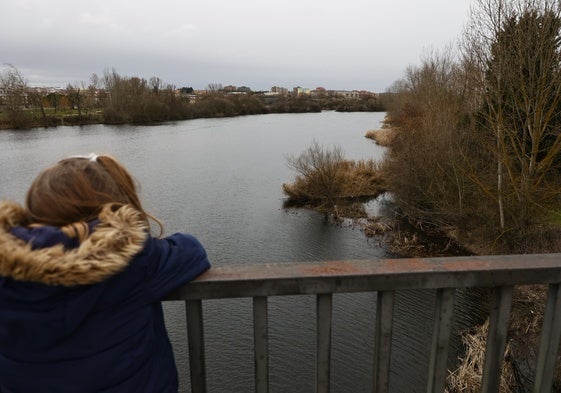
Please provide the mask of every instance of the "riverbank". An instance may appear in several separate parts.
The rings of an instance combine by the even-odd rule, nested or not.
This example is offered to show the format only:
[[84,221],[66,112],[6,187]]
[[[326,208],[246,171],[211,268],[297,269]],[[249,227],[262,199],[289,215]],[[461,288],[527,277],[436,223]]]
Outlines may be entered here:
[[352,112],[384,112],[385,108],[379,96],[373,93],[366,93],[350,98],[336,92],[317,94],[299,94],[289,93],[269,95],[265,92],[237,91],[232,92],[223,90],[199,92],[195,94],[185,95],[169,89],[157,90],[149,88],[145,80],[140,87],[136,85],[140,80],[123,78],[116,74],[111,76],[114,80],[111,89],[85,92],[62,92],[51,96],[51,100],[39,95],[32,95],[33,99],[24,100],[25,104],[11,107],[0,102],[0,129],[24,129],[65,125],[106,124],[125,124],[148,125],[171,121],[191,120],[193,119],[234,117],[248,115],[282,113],[311,113],[325,111]]
[[[359,227],[367,237],[374,239],[393,257],[435,257],[481,255],[490,255],[498,251],[476,236],[458,236],[458,229],[449,227],[441,227],[415,220],[402,214],[397,206],[389,206],[385,213],[369,214],[363,199],[357,198],[348,198],[334,202],[327,211],[324,203],[320,209],[310,200],[306,206],[324,212],[335,224]],[[523,286],[514,288],[508,335],[508,343],[506,348],[500,393],[522,392],[531,391],[537,357],[547,290],[547,286]],[[446,393],[475,393],[480,392],[487,337],[489,319],[483,323],[460,333],[464,349],[454,370],[449,370]],[[366,136],[380,145],[387,146],[391,143],[393,130],[389,129],[382,129],[368,132]],[[561,363],[558,360],[554,378],[554,391],[561,391]],[[386,184],[384,171],[378,165],[376,177],[379,184]],[[355,182],[361,174],[341,172],[340,176],[349,175]],[[298,178],[299,188],[305,188],[305,182],[310,176]],[[391,198],[387,198],[386,204],[391,205]],[[346,181],[335,176],[342,184]]]
[[101,113],[85,115],[70,114],[50,115],[45,117],[39,116],[32,112],[29,116],[20,118],[16,121],[11,121],[5,116],[0,118],[0,130],[21,129],[28,129],[63,126],[77,126],[97,124],[103,124],[104,122]]
[[[515,286],[513,293],[507,344],[505,352],[499,393],[532,392],[546,299],[547,285]],[[381,215],[355,214],[365,209],[354,208],[348,210],[354,214],[346,217],[333,213],[332,217],[335,222],[341,225],[350,225],[360,228],[367,237],[374,239],[393,257],[438,257],[478,255],[469,245],[464,245],[445,232],[435,229],[421,228],[417,227],[404,217]],[[462,354],[458,357],[456,367],[448,370],[445,393],[478,393],[481,389],[489,322],[488,317],[482,324],[473,326],[465,331],[459,332],[463,348]],[[557,365],[554,374],[554,383],[552,391],[561,391],[561,356],[558,355]],[[487,303],[488,299],[482,299],[482,306]],[[482,250],[490,251],[482,246]],[[489,298],[493,295],[489,292]]]

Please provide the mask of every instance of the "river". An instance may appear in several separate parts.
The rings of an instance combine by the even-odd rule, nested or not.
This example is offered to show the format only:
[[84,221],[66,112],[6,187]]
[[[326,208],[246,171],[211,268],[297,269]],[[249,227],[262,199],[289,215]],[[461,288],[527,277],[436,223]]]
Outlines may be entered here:
[[[286,164],[286,155],[298,155],[315,141],[326,147],[340,146],[348,159],[382,159],[385,150],[364,137],[366,130],[380,128],[385,113],[349,113],[324,112],[308,114],[277,114],[217,119],[201,119],[148,126],[117,126],[97,125],[0,132],[0,169],[1,199],[11,199],[22,202],[27,188],[39,170],[66,156],[93,152],[111,154],[124,163],[141,185],[141,198],[147,210],[164,222],[166,233],[185,231],[197,236],[205,246],[214,266],[271,262],[380,258],[386,256],[385,251],[355,228],[337,226],[325,221],[322,215],[302,209],[283,209],[282,183],[292,181],[294,175]],[[209,392],[253,392],[252,313],[250,299],[230,299],[204,302]],[[310,392],[314,391],[315,297],[270,298],[270,379],[272,392]],[[332,391],[353,393],[370,391],[375,312],[375,293],[334,295]],[[392,352],[391,390],[397,392],[424,391],[432,322],[433,293],[428,291],[408,291],[397,296],[394,346]],[[167,322],[181,375],[181,392],[189,389],[184,308],[181,302],[169,302],[165,304]]]

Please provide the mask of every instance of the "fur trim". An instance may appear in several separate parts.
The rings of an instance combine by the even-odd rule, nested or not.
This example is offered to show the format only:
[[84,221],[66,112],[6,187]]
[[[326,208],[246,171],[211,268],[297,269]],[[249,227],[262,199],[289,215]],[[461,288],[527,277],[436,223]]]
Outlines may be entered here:
[[98,283],[124,270],[134,256],[142,250],[148,234],[147,226],[139,212],[131,206],[126,205],[113,212],[109,205],[103,209],[98,218],[101,222],[95,227],[95,231],[75,249],[65,250],[62,245],[47,248],[32,250],[30,245],[10,234],[10,228],[21,224],[25,215],[24,209],[16,203],[0,201],[0,275],[22,281],[38,282],[50,285],[72,286]]

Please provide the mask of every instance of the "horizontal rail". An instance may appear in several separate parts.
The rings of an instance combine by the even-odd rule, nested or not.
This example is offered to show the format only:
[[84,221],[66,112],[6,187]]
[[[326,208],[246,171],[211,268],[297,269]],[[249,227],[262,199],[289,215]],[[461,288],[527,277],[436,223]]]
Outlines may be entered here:
[[398,291],[409,289],[433,289],[437,292],[434,314],[434,325],[426,391],[432,393],[443,392],[453,308],[456,288],[481,287],[493,288],[494,299],[490,315],[490,323],[481,392],[497,392],[504,355],[513,287],[517,285],[539,284],[548,285],[549,289],[536,370],[534,392],[550,392],[557,351],[561,334],[561,254],[528,255],[393,259],[287,263],[273,263],[219,267],[211,269],[192,282],[170,294],[166,300],[184,300],[186,304],[192,391],[196,393],[207,392],[202,300],[211,299],[253,297],[254,319],[255,392],[269,392],[268,333],[268,317],[267,298],[273,296],[298,295],[316,295],[317,352],[316,361],[316,392],[329,392],[332,322],[332,294],[350,292],[377,292],[376,323],[373,327],[375,339],[373,351],[374,362],[372,392],[389,392],[390,361],[393,324],[394,294]]
[[561,282],[561,254],[526,255],[471,257],[393,259],[287,263],[268,263],[252,265],[241,265],[212,268],[194,281],[170,294],[167,300],[213,299],[221,298],[310,294],[355,292],[434,288],[494,287],[508,285],[543,284]]

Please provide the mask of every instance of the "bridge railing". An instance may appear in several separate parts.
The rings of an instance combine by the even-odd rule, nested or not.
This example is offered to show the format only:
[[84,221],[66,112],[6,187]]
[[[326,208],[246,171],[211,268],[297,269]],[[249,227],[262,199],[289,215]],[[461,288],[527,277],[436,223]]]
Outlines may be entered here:
[[436,295],[432,344],[428,373],[426,392],[443,392],[446,376],[447,358],[456,288],[490,287],[494,294],[491,308],[481,392],[499,392],[500,373],[505,351],[513,288],[517,285],[542,284],[549,286],[534,381],[534,392],[550,392],[561,331],[561,254],[535,255],[365,260],[244,265],[213,268],[197,279],[171,294],[167,300],[185,300],[192,393],[207,392],[202,300],[209,299],[253,297],[253,311],[255,379],[255,392],[269,392],[268,309],[268,298],[274,296],[299,295],[316,295],[317,303],[316,392],[329,392],[332,318],[332,295],[336,293],[361,292],[377,292],[375,335],[373,354],[374,362],[372,392],[389,392],[390,358],[395,292],[410,289],[435,289]]

